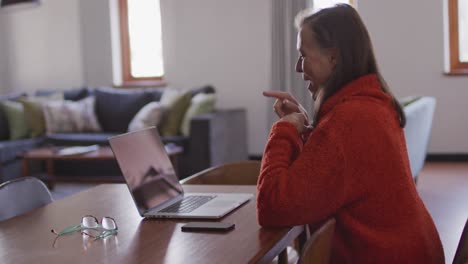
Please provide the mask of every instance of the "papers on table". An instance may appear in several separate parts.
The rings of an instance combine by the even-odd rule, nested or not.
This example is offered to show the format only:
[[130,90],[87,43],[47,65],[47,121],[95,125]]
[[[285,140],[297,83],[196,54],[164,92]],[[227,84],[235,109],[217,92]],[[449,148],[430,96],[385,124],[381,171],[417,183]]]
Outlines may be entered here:
[[79,146],[67,147],[60,149],[56,152],[59,155],[74,155],[83,154],[95,151],[99,149],[99,145],[91,145],[89,146]]

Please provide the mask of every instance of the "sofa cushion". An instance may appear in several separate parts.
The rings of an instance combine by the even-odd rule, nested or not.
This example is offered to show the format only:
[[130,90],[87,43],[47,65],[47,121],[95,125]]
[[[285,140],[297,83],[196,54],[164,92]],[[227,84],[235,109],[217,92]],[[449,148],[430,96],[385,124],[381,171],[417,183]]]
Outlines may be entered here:
[[83,99],[89,96],[90,94],[90,92],[88,88],[87,87],[84,87],[80,88],[76,88],[64,91],[64,99],[67,100],[78,101]]
[[191,92],[181,92],[177,95],[173,96],[171,91],[171,98],[166,100],[169,96],[165,97],[165,93],[161,99],[161,104],[166,108],[166,112],[162,122],[159,127],[159,130],[162,136],[174,136],[180,134],[180,127],[184,116],[186,111],[190,104],[191,98]]
[[23,105],[19,102],[9,101],[2,101],[1,105],[8,121],[9,133],[9,139],[12,140],[26,138],[29,136],[30,132],[26,119]]
[[117,135],[117,133],[53,133],[55,134],[50,134],[46,136],[46,143],[58,146],[64,146],[85,145],[91,145],[95,144],[104,145],[108,145],[108,138]]
[[0,96],[0,101],[6,100],[15,101],[16,101],[22,97],[27,95],[28,94],[24,93],[19,92],[21,93],[15,93],[7,95],[4,95]]
[[[3,109],[4,108],[0,106],[0,141],[9,139],[9,130],[8,121]],[[21,97],[25,95],[24,93],[17,93],[15,94],[0,96],[0,103],[1,101],[10,100],[16,100]]]
[[78,101],[74,101],[50,102],[43,105],[43,107],[46,123],[47,133],[74,132],[98,132],[102,131],[94,111],[95,97],[91,96]]
[[215,108],[216,96],[213,94],[199,93],[192,98],[190,105],[185,114],[182,121],[180,130],[181,130],[182,135],[189,136],[190,134],[190,122],[192,118],[198,115],[209,113],[213,112]]
[[161,98],[164,90],[160,88],[153,88],[149,89],[146,89],[145,92],[149,94],[151,97],[151,101],[160,101]]
[[191,89],[192,97],[196,96],[198,94],[202,93],[206,94],[210,94],[215,93],[215,91],[214,87],[210,85],[205,85],[207,86],[201,86],[203,87]]
[[154,126],[158,126],[163,116],[164,112],[164,108],[160,102],[153,101],[144,106],[135,116],[129,124],[128,131],[135,131],[143,129],[149,127]]
[[36,137],[41,136],[45,134],[46,130],[45,118],[43,110],[43,104],[44,104],[50,101],[63,101],[63,93],[55,93],[45,96],[27,97],[23,97],[18,100],[23,104],[26,120],[31,131],[31,137]]
[[66,90],[40,90],[35,93],[36,96],[47,96],[58,92],[63,93],[63,98],[66,100],[77,101],[82,99],[90,95],[90,90],[86,87],[83,87],[79,88],[74,88]]
[[29,149],[39,146],[44,140],[43,136],[38,138],[30,139],[23,139],[11,141],[0,141],[0,163],[6,163],[14,160],[18,158],[18,154],[19,154],[24,151],[31,150]]
[[98,119],[104,132],[110,132],[119,133],[126,132],[130,122],[135,115],[141,108],[152,100],[151,94],[144,92],[126,91],[110,88],[101,88],[95,90],[96,102],[95,108]]

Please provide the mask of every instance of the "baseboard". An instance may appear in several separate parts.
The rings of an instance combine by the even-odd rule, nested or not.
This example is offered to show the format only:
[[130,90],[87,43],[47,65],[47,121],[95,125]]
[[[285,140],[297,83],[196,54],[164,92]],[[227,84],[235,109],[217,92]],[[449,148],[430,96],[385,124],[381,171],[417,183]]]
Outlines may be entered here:
[[262,159],[262,155],[260,154],[252,154],[254,155],[250,155],[248,156],[249,160],[260,160]]
[[438,153],[431,153],[426,155],[426,161],[433,162],[468,162],[468,154],[466,153],[446,153],[442,154]]

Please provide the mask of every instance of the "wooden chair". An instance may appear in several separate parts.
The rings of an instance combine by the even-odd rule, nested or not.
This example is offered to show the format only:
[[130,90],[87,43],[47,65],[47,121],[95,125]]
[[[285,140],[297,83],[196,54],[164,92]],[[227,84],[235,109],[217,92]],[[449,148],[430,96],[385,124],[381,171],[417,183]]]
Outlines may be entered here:
[[453,262],[453,264],[467,264],[468,262],[468,218],[463,229],[460,239],[455,256]]
[[239,162],[229,163],[215,167],[209,168],[194,175],[185,179],[181,180],[181,184],[197,184],[220,185],[256,185],[260,169],[261,161],[241,161]]
[[303,247],[301,255],[297,263],[306,264],[328,264],[330,261],[331,250],[336,221],[332,218],[331,218],[312,234]]
[[0,221],[5,220],[24,213],[52,202],[54,201],[48,189],[44,183],[36,178],[32,177],[24,177],[11,180],[0,184]]

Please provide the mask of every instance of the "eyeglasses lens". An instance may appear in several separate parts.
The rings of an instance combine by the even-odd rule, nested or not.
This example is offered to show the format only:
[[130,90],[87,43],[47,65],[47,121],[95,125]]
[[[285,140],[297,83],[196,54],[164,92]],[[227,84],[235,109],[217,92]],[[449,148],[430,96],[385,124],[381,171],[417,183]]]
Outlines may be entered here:
[[109,217],[104,217],[102,220],[102,227],[105,229],[109,230],[113,230],[117,228],[116,224],[114,220],[115,219],[113,219]]
[[98,222],[96,218],[92,216],[86,216],[82,218],[82,227],[87,228],[95,228],[99,226]]

